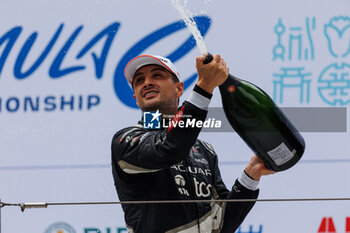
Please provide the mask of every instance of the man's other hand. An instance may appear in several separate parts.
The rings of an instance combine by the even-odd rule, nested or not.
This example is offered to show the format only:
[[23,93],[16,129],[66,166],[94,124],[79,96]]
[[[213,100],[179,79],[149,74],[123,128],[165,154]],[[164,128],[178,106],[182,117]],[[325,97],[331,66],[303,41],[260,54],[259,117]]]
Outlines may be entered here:
[[246,174],[252,178],[257,181],[260,180],[261,176],[275,173],[275,172],[266,168],[263,161],[256,155],[253,155],[249,163],[245,169]]

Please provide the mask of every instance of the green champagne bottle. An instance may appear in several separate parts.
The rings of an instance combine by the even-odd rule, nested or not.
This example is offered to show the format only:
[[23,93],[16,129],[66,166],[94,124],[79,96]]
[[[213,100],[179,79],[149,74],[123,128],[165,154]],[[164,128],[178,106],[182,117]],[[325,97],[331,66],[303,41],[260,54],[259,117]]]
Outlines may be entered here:
[[[293,166],[299,161],[303,154],[305,149],[305,141],[299,132],[281,110],[263,90],[251,83],[233,76],[230,74],[225,82],[219,86],[224,112],[231,126],[254,152],[257,156],[263,160],[267,168],[276,172],[286,170]],[[208,63],[211,61],[209,57],[204,63]]]

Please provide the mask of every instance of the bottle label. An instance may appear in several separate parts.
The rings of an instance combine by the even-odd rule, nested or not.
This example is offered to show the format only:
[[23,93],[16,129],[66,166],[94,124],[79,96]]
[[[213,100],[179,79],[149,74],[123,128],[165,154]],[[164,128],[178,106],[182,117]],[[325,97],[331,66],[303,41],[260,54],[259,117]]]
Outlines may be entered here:
[[281,144],[272,150],[268,151],[267,153],[274,161],[277,166],[279,166],[287,162],[291,159],[292,159],[296,151],[295,150],[291,151],[289,149],[284,143],[283,141]]

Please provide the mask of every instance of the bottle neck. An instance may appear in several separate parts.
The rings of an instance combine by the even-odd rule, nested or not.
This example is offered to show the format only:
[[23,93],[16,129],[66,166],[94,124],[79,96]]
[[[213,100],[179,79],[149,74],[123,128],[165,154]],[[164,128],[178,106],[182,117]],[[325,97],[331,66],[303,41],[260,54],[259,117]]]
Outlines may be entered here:
[[228,77],[223,84],[220,85],[219,88],[221,92],[228,92],[232,93],[233,92],[237,89],[240,84],[240,80],[234,76],[230,74],[229,73]]

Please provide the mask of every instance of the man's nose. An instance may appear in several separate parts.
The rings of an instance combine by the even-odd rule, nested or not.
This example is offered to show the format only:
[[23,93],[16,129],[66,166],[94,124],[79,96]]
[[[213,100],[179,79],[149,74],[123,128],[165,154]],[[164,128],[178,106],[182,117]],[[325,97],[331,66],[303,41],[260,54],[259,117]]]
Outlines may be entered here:
[[146,76],[144,82],[144,87],[152,86],[153,84],[152,80],[150,76]]

